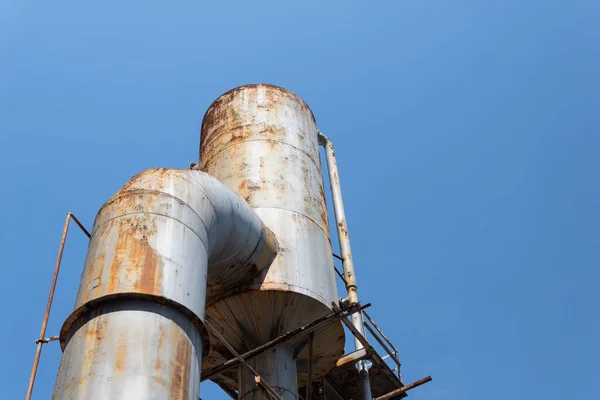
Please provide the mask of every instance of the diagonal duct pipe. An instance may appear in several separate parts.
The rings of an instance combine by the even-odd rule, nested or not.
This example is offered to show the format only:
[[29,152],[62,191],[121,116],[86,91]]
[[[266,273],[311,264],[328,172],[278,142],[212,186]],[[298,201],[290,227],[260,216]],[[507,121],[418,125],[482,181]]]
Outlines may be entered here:
[[207,292],[249,280],[271,264],[277,252],[278,245],[274,235],[242,198],[209,175],[199,171],[171,169],[153,169],[138,174],[120,189],[100,210],[95,221],[74,311],[62,327],[60,339],[64,351],[52,399],[70,400],[91,399],[198,399],[202,355],[209,344],[203,325]]

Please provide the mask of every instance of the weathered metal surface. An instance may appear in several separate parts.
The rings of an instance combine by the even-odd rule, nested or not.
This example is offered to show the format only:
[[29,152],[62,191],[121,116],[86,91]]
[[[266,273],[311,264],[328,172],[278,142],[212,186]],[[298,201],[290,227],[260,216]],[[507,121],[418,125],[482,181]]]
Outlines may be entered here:
[[[273,234],[241,197],[205,173],[198,171],[167,169],[153,169],[138,174],[120,189],[101,209],[96,218],[73,314],[67,319],[61,331],[61,342],[64,352],[54,396],[58,399],[86,399],[99,390],[110,398],[125,396],[132,399],[154,398],[157,392],[156,379],[166,383],[166,387],[157,398],[174,399],[197,399],[202,345],[209,347],[203,326],[205,302],[208,291],[219,284],[219,276],[227,276],[230,282],[247,280],[269,265],[277,250],[277,242]],[[163,337],[165,345],[162,351],[167,359],[180,351],[178,346],[187,346],[186,357],[180,359],[180,367],[174,369],[178,376],[165,380],[165,373],[151,372],[154,361],[151,357],[142,356],[158,337]],[[115,301],[128,308],[115,317],[116,313],[93,314]],[[184,316],[185,322],[168,327],[169,321],[161,322],[160,317],[169,318],[168,312]],[[93,332],[100,323],[111,334],[84,335],[80,332]],[[132,355],[129,362],[122,361],[115,353]],[[206,340],[196,339],[204,334]],[[128,319],[135,320],[135,328]],[[196,328],[191,334],[188,327]]]
[[189,316],[170,306],[155,303],[140,299],[123,298],[105,302],[81,316],[74,326],[63,355],[53,399],[199,399],[200,359],[202,352],[202,337],[196,326],[190,321]]
[[[210,106],[203,120],[201,136],[200,169],[214,176],[245,199],[277,237],[281,249],[270,267],[246,283],[229,287],[216,297],[207,299],[207,317],[240,353],[247,351],[330,312],[330,305],[337,297],[315,119],[307,104],[296,95],[284,89],[268,85],[247,85],[225,93]],[[342,325],[338,323],[322,332],[315,332],[313,375],[316,379],[332,367],[343,352],[344,338]],[[203,368],[209,368],[229,358],[220,348],[213,348]],[[304,349],[295,356],[299,366],[307,366],[308,351]],[[305,373],[299,373],[298,380],[307,379]]]
[[[296,362],[294,358],[294,352],[292,348],[286,346],[282,346],[267,351],[256,357],[248,361],[248,362],[260,377],[260,379],[269,382],[272,388],[281,399],[286,400],[297,400],[297,394]],[[270,400],[271,396],[260,387],[260,381],[256,380],[253,372],[243,365],[238,366],[238,384],[239,382],[238,397],[239,400]]]
[[[96,219],[80,287],[76,301],[76,308],[91,300],[117,293],[138,293],[171,299],[189,309],[202,319],[206,295],[204,279],[207,273],[209,285],[218,286],[222,276],[230,277],[229,284],[249,279],[262,268],[268,266],[276,251],[276,240],[251,208],[236,194],[205,173],[197,171],[170,169],[152,169],[136,175],[103,206]],[[206,269],[207,263],[211,265],[210,271]]]

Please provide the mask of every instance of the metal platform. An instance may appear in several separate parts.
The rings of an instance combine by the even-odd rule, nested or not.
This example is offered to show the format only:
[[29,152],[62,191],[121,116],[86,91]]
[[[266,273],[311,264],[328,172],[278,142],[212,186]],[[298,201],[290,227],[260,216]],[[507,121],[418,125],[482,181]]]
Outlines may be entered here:
[[[369,373],[373,400],[382,397],[386,399],[402,399],[408,395],[404,392],[388,397],[391,392],[405,387],[402,381],[400,370],[401,364],[397,356],[397,350],[364,310],[371,305],[367,304],[362,306],[354,306],[341,309],[334,307],[334,312],[326,316],[317,319],[306,325],[285,334],[245,354],[234,354],[232,359],[202,372],[202,380],[209,379],[218,384],[232,398],[237,398],[237,366],[249,359],[267,350],[288,342],[294,342],[306,337],[319,328],[340,320],[345,324],[353,335],[363,344],[364,348],[345,355],[339,359],[335,367],[323,377],[313,380],[311,394],[307,397],[306,387],[299,388],[300,399],[323,400],[358,400],[362,398],[359,377],[356,365],[357,361],[366,360],[370,363]],[[379,353],[354,327],[347,318],[357,311],[363,313],[365,327],[372,337],[387,354],[382,357]],[[389,364],[396,365],[392,368]]]
[[[369,360],[372,364],[369,373],[371,384],[373,398],[381,397],[391,392],[404,386],[401,380],[377,353],[373,351],[368,352],[363,349],[345,356],[339,361],[337,366],[330,371],[326,376],[313,383],[312,388],[311,399],[316,400],[358,400],[363,398],[361,391],[358,373],[355,365],[358,360]],[[388,398],[394,400],[406,397],[407,393],[402,393],[395,396]],[[306,387],[302,387],[299,392],[302,397],[306,399]]]

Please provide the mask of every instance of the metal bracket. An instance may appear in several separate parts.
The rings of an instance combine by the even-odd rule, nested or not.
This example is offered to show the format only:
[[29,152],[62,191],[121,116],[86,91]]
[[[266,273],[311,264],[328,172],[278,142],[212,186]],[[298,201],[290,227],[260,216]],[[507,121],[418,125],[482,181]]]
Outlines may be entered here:
[[59,340],[60,336],[53,336],[44,338],[36,339],[35,343],[37,344],[44,343],[44,344],[49,342],[52,341]]

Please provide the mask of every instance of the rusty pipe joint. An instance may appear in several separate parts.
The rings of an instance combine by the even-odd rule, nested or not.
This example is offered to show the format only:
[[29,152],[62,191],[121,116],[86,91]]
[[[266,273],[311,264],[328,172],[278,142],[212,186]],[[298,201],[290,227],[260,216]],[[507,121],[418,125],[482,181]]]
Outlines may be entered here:
[[204,326],[205,306],[211,286],[220,283],[219,276],[226,274],[228,285],[252,278],[270,265],[278,250],[278,241],[250,206],[237,194],[206,173],[193,170],[165,169],[151,169],[138,174],[122,187],[100,210],[95,221],[74,311],[62,327],[60,338],[63,354],[53,398],[68,400],[89,399],[92,392],[98,398],[118,398],[139,399],[156,398],[190,400],[198,398],[202,355],[207,350],[208,338]]

